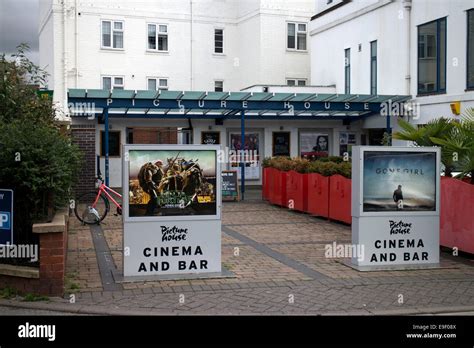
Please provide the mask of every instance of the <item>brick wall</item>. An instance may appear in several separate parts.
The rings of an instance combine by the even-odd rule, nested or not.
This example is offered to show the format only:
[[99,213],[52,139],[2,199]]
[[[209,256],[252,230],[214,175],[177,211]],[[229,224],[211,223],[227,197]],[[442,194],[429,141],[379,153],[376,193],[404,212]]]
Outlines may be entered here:
[[26,278],[21,276],[5,275],[0,275],[0,288],[7,287],[11,287],[17,290],[19,294],[23,295],[28,293],[52,296],[63,296],[65,289],[65,270],[67,254],[68,216],[67,210],[62,211],[58,211],[55,216],[52,223],[38,224],[33,225],[33,232],[39,234],[39,259],[40,263],[39,272],[39,278]]
[[154,128],[150,129],[134,128],[133,131],[133,144],[177,144],[177,128],[169,127],[163,127],[161,128]]
[[78,176],[78,180],[74,188],[76,195],[79,195],[83,193],[94,189],[96,171],[95,167],[96,161],[96,155],[95,144],[96,140],[95,131],[95,125],[73,125],[71,128],[71,134],[73,143],[78,145],[83,154],[83,164]]

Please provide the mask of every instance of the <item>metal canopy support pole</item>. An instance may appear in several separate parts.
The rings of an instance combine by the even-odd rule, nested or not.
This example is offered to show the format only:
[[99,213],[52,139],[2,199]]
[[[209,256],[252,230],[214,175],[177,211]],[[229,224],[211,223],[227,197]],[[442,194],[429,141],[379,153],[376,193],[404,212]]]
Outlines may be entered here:
[[390,114],[387,114],[386,119],[386,132],[388,137],[388,145],[392,145],[391,139],[390,137],[392,132],[391,129],[391,125]]
[[245,188],[245,160],[244,156],[245,144],[245,111],[241,110],[241,146],[240,150],[241,150],[240,154],[241,164],[240,162],[241,168],[241,200],[244,200]]
[[109,185],[109,112],[108,107],[104,107],[104,126],[105,130],[104,134],[105,150],[105,183],[108,187]]

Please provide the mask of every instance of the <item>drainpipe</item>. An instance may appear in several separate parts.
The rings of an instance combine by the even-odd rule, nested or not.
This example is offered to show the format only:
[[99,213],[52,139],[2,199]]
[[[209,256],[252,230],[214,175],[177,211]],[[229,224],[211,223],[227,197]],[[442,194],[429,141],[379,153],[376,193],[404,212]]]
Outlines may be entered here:
[[406,68],[406,74],[405,78],[406,82],[406,86],[405,95],[411,95],[411,16],[412,0],[403,0],[403,6],[405,11],[406,21],[406,61],[407,59]]
[[194,90],[193,71],[193,0],[190,0],[190,85],[191,89],[189,90]]
[[67,33],[66,26],[67,16],[66,1],[68,0],[62,0],[63,20],[63,74],[63,111],[66,117],[68,116],[68,110],[67,106],[68,102],[67,94],[67,46],[66,48],[67,42],[67,36],[66,31]]
[[75,88],[78,88],[78,80],[79,76],[78,67],[78,17],[77,0],[75,0],[75,47]]

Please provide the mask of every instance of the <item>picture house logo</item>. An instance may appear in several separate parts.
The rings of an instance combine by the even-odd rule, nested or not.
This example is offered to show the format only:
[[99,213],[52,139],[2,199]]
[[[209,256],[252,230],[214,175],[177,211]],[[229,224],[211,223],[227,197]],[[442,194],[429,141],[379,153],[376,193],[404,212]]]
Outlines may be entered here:
[[397,234],[410,234],[412,226],[412,223],[407,223],[401,220],[398,222],[391,220],[389,220],[390,231],[390,235]]
[[179,228],[176,226],[171,227],[165,226],[161,226],[162,240],[162,242],[171,241],[185,241],[188,233],[188,229],[186,228]]

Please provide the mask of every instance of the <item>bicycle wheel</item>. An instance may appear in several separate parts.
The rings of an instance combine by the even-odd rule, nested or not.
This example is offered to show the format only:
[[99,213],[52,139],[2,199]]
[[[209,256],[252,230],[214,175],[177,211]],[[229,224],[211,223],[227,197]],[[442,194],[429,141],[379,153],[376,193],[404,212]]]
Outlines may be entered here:
[[92,206],[97,196],[98,192],[88,192],[78,197],[75,202],[74,211],[76,216],[79,220],[85,224],[97,224],[101,222],[106,216],[110,208],[110,205],[108,200],[105,196],[101,194],[95,206],[93,208]]

